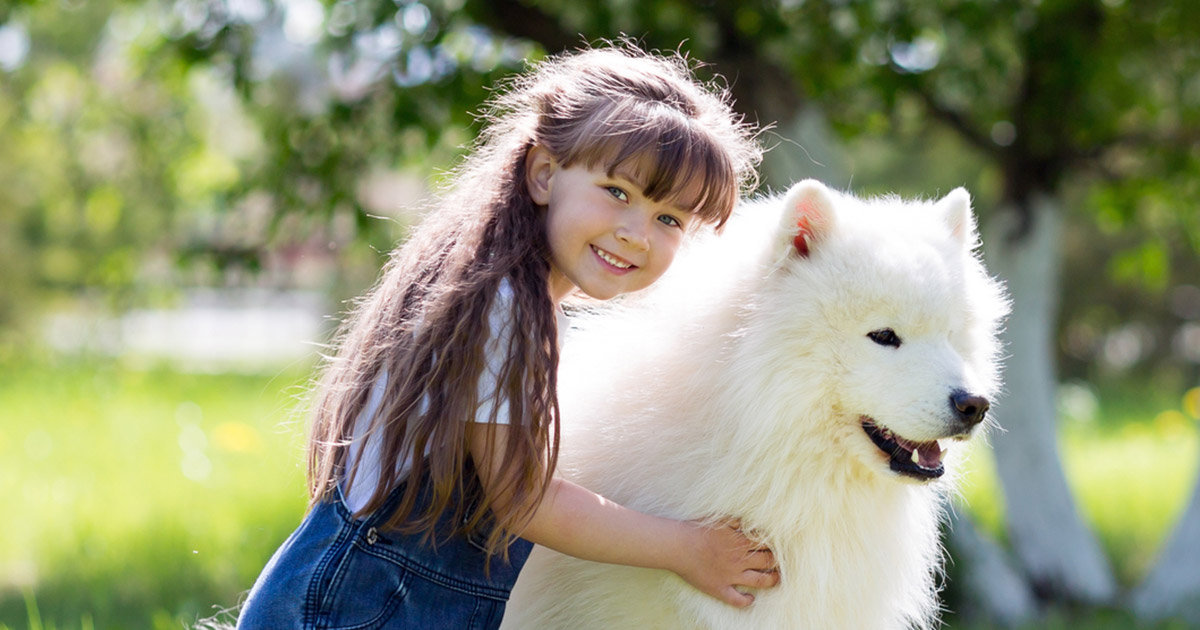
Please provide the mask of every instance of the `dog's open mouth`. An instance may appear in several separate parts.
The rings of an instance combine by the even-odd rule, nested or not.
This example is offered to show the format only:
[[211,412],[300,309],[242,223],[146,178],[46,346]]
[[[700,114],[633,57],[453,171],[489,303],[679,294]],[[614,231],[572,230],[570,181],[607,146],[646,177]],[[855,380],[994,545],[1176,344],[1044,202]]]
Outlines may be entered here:
[[878,426],[871,418],[863,418],[862,423],[863,429],[877,447],[889,456],[890,467],[893,471],[919,480],[926,481],[939,478],[944,474],[945,470],[941,460],[943,452],[937,441],[923,442],[910,441],[895,434],[889,429]]

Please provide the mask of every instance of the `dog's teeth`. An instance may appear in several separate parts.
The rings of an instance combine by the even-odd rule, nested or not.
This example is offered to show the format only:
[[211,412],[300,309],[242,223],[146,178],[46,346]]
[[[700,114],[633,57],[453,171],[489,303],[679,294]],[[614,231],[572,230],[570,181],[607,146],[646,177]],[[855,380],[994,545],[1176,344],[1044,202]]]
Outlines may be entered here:
[[913,463],[920,463],[920,459],[919,454],[917,448],[912,451],[912,458]]

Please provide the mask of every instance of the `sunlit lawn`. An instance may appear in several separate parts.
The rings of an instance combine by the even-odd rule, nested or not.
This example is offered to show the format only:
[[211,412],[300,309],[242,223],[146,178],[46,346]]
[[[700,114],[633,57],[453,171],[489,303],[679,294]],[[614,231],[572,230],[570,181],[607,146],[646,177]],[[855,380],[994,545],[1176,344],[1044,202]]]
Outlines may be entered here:
[[64,628],[180,628],[179,620],[210,614],[212,604],[233,604],[237,593],[247,588],[271,551],[295,524],[304,508],[302,440],[293,398],[305,381],[305,370],[295,370],[273,377],[180,374],[164,371],[118,369],[112,364],[25,365],[0,365],[0,493],[2,497],[0,549],[0,621],[18,629],[28,624],[27,595],[33,592],[42,622]]
[[[1194,409],[1200,390],[1194,390],[1187,401],[1158,392],[1146,395],[1159,398],[1139,405],[1118,394],[1095,421],[1066,423],[1060,434],[1064,467],[1078,503],[1112,559],[1119,582],[1130,587],[1148,571],[1171,528],[1186,507],[1196,477],[1199,443]],[[967,465],[970,471],[964,476],[963,497],[975,519],[996,537],[1003,539],[1003,506],[990,451],[978,441]]]
[[[104,362],[23,361],[0,364],[0,615],[0,628],[178,628],[214,612],[214,605],[231,606],[252,583],[264,561],[299,520],[304,506],[302,424],[295,402],[308,377],[306,365],[271,375],[190,375],[163,369],[135,369]],[[1194,420],[1182,412],[1182,402],[1160,400],[1150,403],[1121,405],[1122,409],[1093,423],[1068,425],[1064,433],[1064,462],[1073,485],[1125,585],[1144,573],[1183,506],[1194,478],[1198,447]],[[965,496],[974,515],[987,530],[1001,532],[1002,511],[986,450],[975,454]],[[1063,618],[1039,627],[1129,628],[1131,622],[1119,613],[1108,613],[1086,621]]]

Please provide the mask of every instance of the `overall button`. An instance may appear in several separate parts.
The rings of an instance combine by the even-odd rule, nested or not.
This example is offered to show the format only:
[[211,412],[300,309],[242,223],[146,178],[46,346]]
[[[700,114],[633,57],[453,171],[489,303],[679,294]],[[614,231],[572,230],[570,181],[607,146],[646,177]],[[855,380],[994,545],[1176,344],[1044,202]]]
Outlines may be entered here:
[[366,540],[369,545],[373,545],[377,542],[378,538],[377,529],[374,527],[370,527],[368,531],[366,536]]

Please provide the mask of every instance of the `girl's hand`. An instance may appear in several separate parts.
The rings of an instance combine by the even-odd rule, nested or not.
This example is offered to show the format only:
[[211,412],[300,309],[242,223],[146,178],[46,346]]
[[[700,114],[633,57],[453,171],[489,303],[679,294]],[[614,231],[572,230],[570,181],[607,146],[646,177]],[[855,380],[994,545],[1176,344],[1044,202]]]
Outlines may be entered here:
[[742,608],[754,602],[754,596],[737,590],[738,586],[760,589],[774,587],[780,580],[772,551],[744,535],[737,521],[730,520],[709,527],[695,521],[682,523],[685,533],[686,545],[692,552],[680,555],[680,566],[673,570],[692,586],[735,607]]
[[[626,508],[571,482],[555,477],[550,481],[543,499],[519,534],[528,540],[556,551],[586,560],[673,571],[696,588],[735,607],[745,607],[755,600],[752,595],[739,592],[735,587],[770,588],[779,582],[772,552],[745,535],[736,520],[728,520],[712,525],[651,515]],[[505,444],[508,426],[469,423],[467,430],[469,448],[485,492],[495,492],[502,501],[511,498],[510,489],[495,489],[500,457],[493,457],[492,444]],[[488,432],[494,433],[494,441],[488,439]]]

